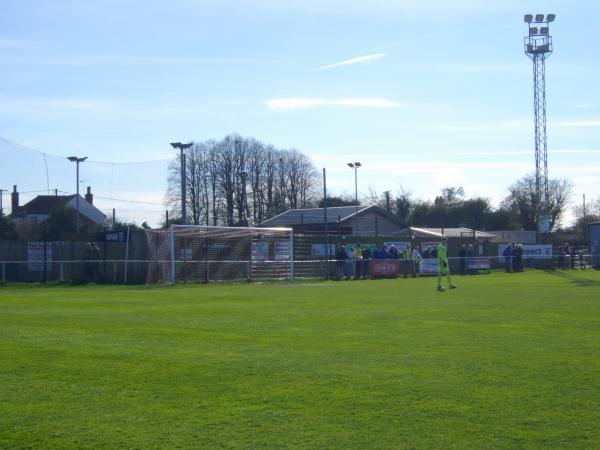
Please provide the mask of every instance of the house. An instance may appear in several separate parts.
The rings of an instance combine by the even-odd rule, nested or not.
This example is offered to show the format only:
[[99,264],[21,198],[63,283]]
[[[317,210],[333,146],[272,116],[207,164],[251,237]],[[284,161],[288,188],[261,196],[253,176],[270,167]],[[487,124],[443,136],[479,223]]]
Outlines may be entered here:
[[[400,224],[397,218],[383,209],[376,206],[345,206],[327,208],[327,229],[329,233],[344,235],[391,235],[399,230]],[[261,223],[259,227],[292,227],[295,233],[325,234],[325,208],[311,208],[309,209],[292,209],[266,220]]]
[[[24,205],[19,205],[19,194],[15,184],[11,196],[11,205],[12,211],[9,219],[17,226],[42,224],[48,219],[52,210],[58,208],[64,207],[77,210],[77,202],[76,195],[39,195]],[[82,225],[93,225],[102,226],[105,220],[105,215],[97,208],[93,204],[93,195],[90,187],[87,187],[87,192],[84,197],[79,196],[79,206],[80,218]]]

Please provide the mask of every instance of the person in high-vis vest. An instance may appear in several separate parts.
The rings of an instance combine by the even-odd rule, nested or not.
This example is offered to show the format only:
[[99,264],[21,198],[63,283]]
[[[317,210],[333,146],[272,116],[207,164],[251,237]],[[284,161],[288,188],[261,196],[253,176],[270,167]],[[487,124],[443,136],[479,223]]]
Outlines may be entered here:
[[441,281],[443,273],[445,273],[447,278],[448,286],[449,289],[453,289],[456,288],[451,281],[449,265],[447,255],[447,239],[443,237],[443,241],[439,245],[437,249],[438,269],[438,291],[444,291]]

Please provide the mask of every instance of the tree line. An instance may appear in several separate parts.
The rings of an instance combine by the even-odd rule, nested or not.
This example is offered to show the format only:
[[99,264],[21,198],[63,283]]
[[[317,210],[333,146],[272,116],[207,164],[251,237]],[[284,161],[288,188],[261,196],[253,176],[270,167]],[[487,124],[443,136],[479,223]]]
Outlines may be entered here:
[[[234,133],[218,141],[210,140],[197,143],[185,151],[186,159],[186,193],[187,223],[198,225],[256,225],[265,220],[289,209],[314,207],[320,182],[316,168],[309,157],[295,149],[278,149],[253,138],[245,138]],[[170,164],[168,170],[168,181],[167,202],[173,214],[181,214],[181,163],[179,154],[177,159]]]

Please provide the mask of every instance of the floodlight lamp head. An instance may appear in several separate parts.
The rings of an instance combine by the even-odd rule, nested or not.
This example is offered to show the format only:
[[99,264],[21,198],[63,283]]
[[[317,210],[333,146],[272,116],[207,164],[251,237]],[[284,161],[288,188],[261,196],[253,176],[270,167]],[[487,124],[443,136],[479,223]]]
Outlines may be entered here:
[[175,149],[179,149],[182,144],[179,142],[173,142],[175,143],[170,143],[170,145]]
[[353,164],[357,167],[361,167],[361,163],[360,162],[356,162]]
[[524,17],[524,22],[527,23],[531,23],[533,20],[533,15],[529,14],[526,14]]
[[354,168],[354,164],[352,163],[347,163],[347,164],[350,168]]
[[536,14],[535,19],[536,22],[544,22],[544,14]]
[[555,14],[547,14],[546,17],[547,22],[553,22],[555,20],[556,16]]
[[71,156],[69,157],[66,158],[70,161],[73,162],[77,161],[77,157],[75,156]]

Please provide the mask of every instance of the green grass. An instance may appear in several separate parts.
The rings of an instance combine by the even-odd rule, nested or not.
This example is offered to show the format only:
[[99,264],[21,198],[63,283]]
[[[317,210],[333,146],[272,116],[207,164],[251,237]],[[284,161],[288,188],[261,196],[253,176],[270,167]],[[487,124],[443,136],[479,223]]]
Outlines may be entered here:
[[192,285],[160,288],[99,286],[75,287],[0,287],[0,448],[284,448],[598,448],[600,444],[600,271],[540,272],[453,278],[459,290],[437,293],[434,279],[258,284]]

